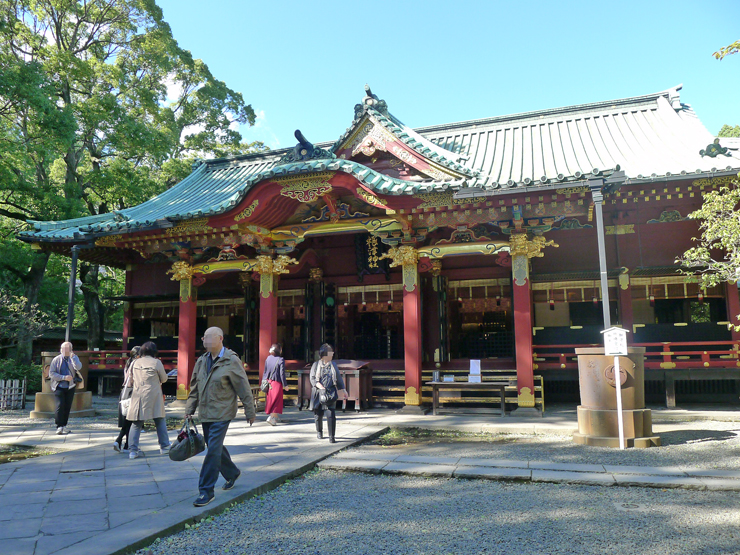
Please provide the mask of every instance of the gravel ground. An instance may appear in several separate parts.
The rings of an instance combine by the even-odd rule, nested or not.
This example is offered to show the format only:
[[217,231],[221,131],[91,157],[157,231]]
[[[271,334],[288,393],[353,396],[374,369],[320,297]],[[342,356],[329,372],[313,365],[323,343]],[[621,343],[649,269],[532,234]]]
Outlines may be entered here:
[[530,483],[516,483],[344,473],[317,470],[262,496],[237,505],[221,515],[210,518],[190,529],[157,541],[137,554],[178,555],[237,554],[459,554],[599,554],[609,552],[652,555],[678,554],[711,555],[740,553],[740,493],[583,486]]
[[544,461],[548,462],[639,466],[671,466],[704,469],[740,470],[740,422],[715,422],[703,421],[671,424],[671,431],[659,432],[663,446],[658,448],[617,450],[619,449],[577,445],[568,436],[548,435],[490,435],[491,441],[451,441],[443,439],[436,443],[416,444],[382,447],[375,445],[364,445],[349,449],[345,453],[357,453],[359,459],[363,451],[382,449],[386,452],[446,457],[454,456],[509,460]]

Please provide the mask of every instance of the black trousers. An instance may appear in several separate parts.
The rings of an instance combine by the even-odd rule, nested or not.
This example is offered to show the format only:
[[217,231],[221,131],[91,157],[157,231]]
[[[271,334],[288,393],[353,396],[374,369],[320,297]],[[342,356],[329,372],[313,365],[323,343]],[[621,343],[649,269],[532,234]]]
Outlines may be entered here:
[[[128,445],[129,439],[130,429],[133,422],[126,420],[124,424],[121,428],[118,436],[116,440],[124,449],[128,449]],[[126,441],[123,443],[124,436]]]
[[57,427],[63,427],[67,426],[69,416],[74,399],[75,389],[57,387],[55,391],[55,423]]

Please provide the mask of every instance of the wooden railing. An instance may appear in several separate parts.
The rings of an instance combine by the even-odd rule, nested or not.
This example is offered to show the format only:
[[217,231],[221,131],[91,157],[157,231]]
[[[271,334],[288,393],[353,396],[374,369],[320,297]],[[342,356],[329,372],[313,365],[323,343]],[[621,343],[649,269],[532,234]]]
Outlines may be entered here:
[[[736,341],[707,341],[703,342],[677,342],[635,343],[630,347],[645,347],[645,369],[685,369],[708,368],[727,368],[737,369],[740,349],[740,343]],[[534,369],[540,371],[546,370],[577,369],[577,358],[575,354],[575,348],[603,347],[603,345],[591,344],[585,345],[539,345],[533,346],[533,353]]]

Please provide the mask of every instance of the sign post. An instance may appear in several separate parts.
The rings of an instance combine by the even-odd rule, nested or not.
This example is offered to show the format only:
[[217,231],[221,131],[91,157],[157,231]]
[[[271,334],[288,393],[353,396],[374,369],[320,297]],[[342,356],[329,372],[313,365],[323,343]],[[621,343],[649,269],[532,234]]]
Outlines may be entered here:
[[621,451],[625,449],[624,425],[622,409],[621,376],[619,364],[619,356],[628,356],[626,335],[629,331],[616,327],[611,327],[601,332],[604,334],[605,356],[614,356],[614,377],[616,389],[617,401],[618,423],[619,443]]

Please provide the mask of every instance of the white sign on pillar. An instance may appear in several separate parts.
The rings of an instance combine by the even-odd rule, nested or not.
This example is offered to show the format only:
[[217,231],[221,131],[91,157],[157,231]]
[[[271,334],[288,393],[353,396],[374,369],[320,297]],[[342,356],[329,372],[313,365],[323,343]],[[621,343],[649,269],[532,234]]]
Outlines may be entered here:
[[627,335],[628,331],[617,327],[612,327],[603,331],[605,348],[605,356],[614,356],[614,378],[616,387],[617,401],[617,409],[620,449],[625,450],[624,425],[622,407],[621,382],[621,377],[619,363],[619,356],[627,356],[628,352],[627,347]]

